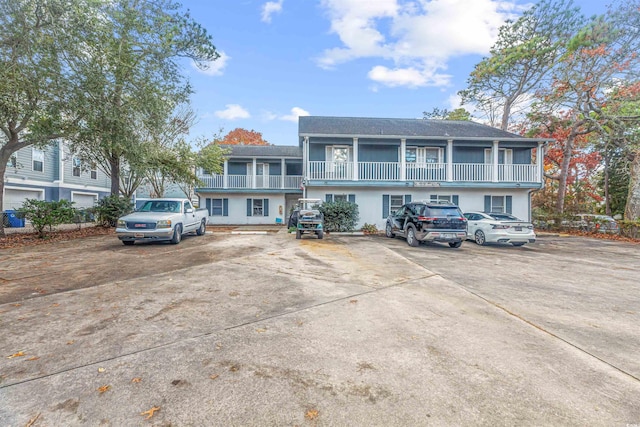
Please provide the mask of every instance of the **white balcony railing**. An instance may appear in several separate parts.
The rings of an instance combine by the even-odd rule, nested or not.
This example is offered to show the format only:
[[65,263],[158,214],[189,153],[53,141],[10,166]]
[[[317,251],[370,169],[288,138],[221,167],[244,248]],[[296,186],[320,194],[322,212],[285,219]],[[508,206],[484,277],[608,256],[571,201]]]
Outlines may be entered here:
[[[227,175],[227,186],[224,185],[224,175],[205,175],[198,178],[202,181],[202,187],[206,188],[225,189],[223,188],[234,189],[253,189],[254,177],[251,175]],[[255,189],[299,189],[302,181],[302,176],[284,176],[284,186],[282,185],[283,181],[282,176],[278,175],[265,176],[259,175],[255,177]]]
[[[405,181],[424,181],[433,182],[444,181],[489,182],[494,181],[494,165],[479,163],[452,163],[452,175],[450,179],[447,175],[447,163],[405,163]],[[401,162],[358,162],[358,179],[362,181],[396,181],[401,179]],[[337,162],[309,161],[308,164],[310,180],[353,180],[353,162]],[[510,164],[508,165],[498,165],[497,171],[498,175],[495,181],[502,182],[540,182],[538,166],[531,164]]]

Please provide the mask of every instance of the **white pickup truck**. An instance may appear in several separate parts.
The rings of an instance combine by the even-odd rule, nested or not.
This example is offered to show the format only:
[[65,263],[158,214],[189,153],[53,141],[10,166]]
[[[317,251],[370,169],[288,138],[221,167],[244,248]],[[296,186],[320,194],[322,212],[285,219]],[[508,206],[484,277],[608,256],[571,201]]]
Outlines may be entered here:
[[134,212],[118,219],[116,230],[117,237],[126,245],[133,245],[135,241],[169,241],[173,244],[179,244],[183,234],[194,232],[199,236],[205,234],[208,215],[207,209],[194,209],[189,199],[162,198],[164,199],[150,199]]

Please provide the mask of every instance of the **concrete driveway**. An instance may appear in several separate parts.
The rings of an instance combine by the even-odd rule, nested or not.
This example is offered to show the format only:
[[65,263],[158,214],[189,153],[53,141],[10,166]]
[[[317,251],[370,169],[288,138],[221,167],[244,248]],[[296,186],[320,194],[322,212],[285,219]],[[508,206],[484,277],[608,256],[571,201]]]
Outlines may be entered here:
[[[478,247],[467,241],[460,250],[438,245],[410,248],[400,239],[327,236],[323,241],[280,233],[264,235],[217,235],[186,239],[179,245],[138,245],[126,248],[111,236],[0,255],[0,283],[22,298],[0,304],[0,426],[261,425],[628,425],[640,424],[639,339],[639,246],[582,239],[541,239],[539,244],[522,247]],[[39,276],[38,292],[21,292],[23,280],[31,288]],[[89,273],[98,265],[95,283]],[[71,266],[84,274],[70,275]]]

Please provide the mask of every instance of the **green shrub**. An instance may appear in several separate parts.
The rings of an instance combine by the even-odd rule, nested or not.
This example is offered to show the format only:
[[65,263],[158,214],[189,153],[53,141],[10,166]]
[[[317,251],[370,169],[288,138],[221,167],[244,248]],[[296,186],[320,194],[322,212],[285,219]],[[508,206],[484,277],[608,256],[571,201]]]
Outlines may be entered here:
[[332,202],[324,202],[319,208],[320,212],[322,212],[324,216],[324,230],[331,232],[347,232],[354,231],[359,218],[358,205],[347,201],[339,200]]
[[362,226],[361,230],[366,234],[377,234],[378,232],[377,226],[374,224],[370,224],[366,223]]
[[34,199],[26,199],[22,206],[18,211],[23,214],[26,219],[29,220],[40,238],[45,238],[45,229],[48,225],[50,232],[55,225],[67,223],[72,223],[76,214],[76,210],[72,207],[73,203],[67,200],[53,201],[46,201]]
[[640,220],[631,221],[629,220],[625,220],[621,221],[617,221],[620,227],[620,232],[623,236],[635,239],[640,239]]
[[96,220],[98,223],[105,227],[115,227],[117,223],[118,218],[133,211],[133,204],[130,200],[115,195],[111,195],[102,199],[100,199],[94,208]]

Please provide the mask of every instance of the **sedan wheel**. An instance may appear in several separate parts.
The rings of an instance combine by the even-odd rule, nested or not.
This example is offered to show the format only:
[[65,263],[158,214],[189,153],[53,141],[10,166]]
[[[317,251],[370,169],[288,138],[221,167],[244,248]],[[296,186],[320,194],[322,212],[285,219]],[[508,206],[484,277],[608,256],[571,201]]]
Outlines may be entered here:
[[486,244],[486,240],[484,232],[480,230],[477,230],[474,236],[475,238],[475,242],[479,245],[484,245]]
[[415,231],[413,227],[409,227],[407,230],[407,235],[406,239],[408,244],[413,247],[415,247],[419,246],[419,242],[416,237],[415,235]]

